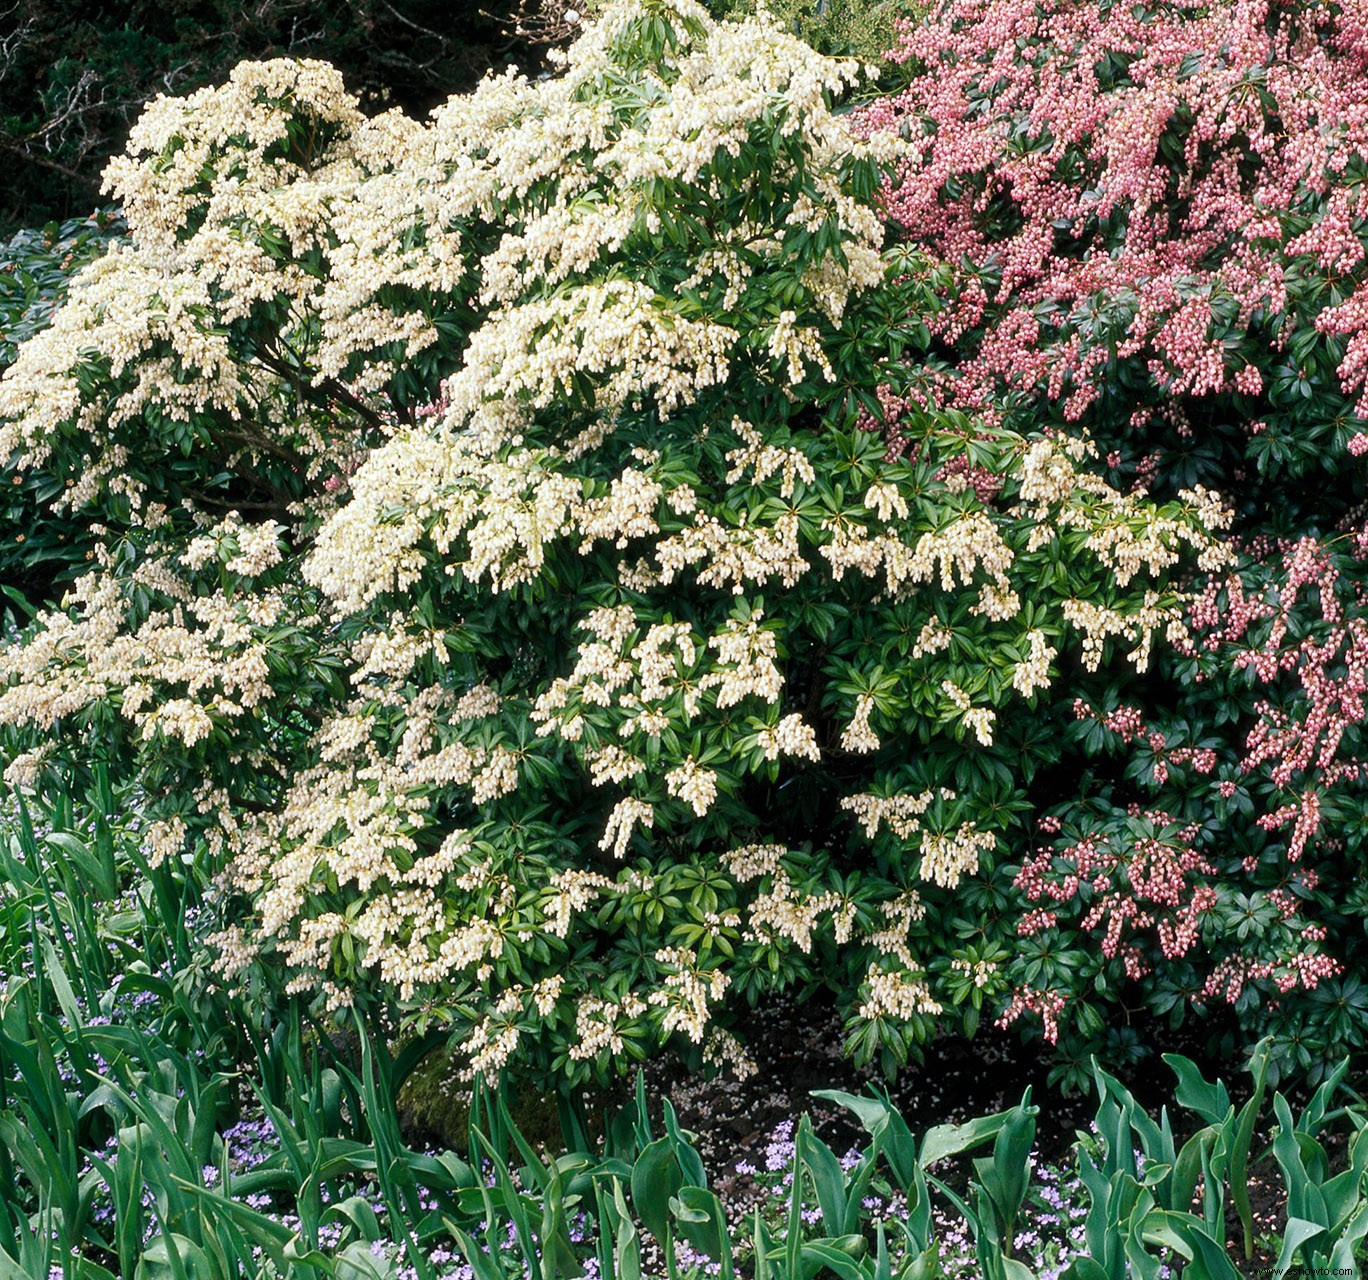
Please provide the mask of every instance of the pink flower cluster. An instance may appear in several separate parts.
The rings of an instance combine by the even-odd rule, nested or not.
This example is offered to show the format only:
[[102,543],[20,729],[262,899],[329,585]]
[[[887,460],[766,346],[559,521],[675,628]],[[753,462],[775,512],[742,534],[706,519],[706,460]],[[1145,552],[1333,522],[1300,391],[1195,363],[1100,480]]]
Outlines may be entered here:
[[[1276,787],[1301,790],[1301,800],[1266,816],[1260,823],[1269,830],[1295,819],[1288,858],[1298,860],[1319,827],[1319,801],[1312,782],[1323,787],[1360,781],[1360,761],[1338,758],[1345,734],[1368,721],[1368,617],[1364,617],[1361,587],[1349,579],[1327,545],[1308,537],[1280,545],[1281,564],[1265,600],[1251,600],[1237,577],[1209,587],[1191,613],[1194,632],[1205,633],[1199,647],[1212,651],[1231,645],[1233,669],[1251,671],[1272,695],[1256,704],[1257,722],[1247,737],[1242,767],[1250,772],[1265,767]],[[1360,562],[1368,560],[1368,528],[1366,524],[1351,538],[1338,538],[1339,550]],[[1266,631],[1256,643],[1249,639],[1255,622],[1267,622]],[[1288,699],[1285,683],[1297,696]]]
[[[1149,929],[1165,959],[1182,958],[1197,943],[1202,916],[1216,904],[1216,892],[1200,878],[1214,876],[1217,869],[1191,846],[1198,834],[1196,827],[1187,827],[1168,840],[1155,837],[1135,838],[1125,845],[1110,835],[1089,834],[1061,847],[1043,846],[1023,864],[1014,882],[1030,902],[1051,902],[1051,908],[1029,912],[1018,924],[1018,934],[1028,936],[1057,923],[1059,907],[1081,904],[1084,889],[1091,903],[1079,914],[1078,927],[1085,932],[1102,928],[1101,950],[1104,956],[1121,960],[1129,978],[1138,979],[1152,970],[1137,937]],[[1169,815],[1150,811],[1144,815],[1157,830],[1173,824]]]
[[1021,987],[1014,992],[1007,1007],[995,1024],[1002,1030],[1010,1026],[1025,1013],[1030,1013],[1041,1018],[1044,1038],[1050,1044],[1057,1043],[1059,1030],[1058,1018],[1066,1003],[1066,997],[1058,991]]
[[1161,785],[1168,780],[1170,766],[1191,765],[1196,773],[1204,775],[1214,772],[1219,758],[1214,748],[1193,746],[1169,747],[1163,733],[1147,726],[1140,710],[1132,706],[1121,706],[1108,713],[1100,714],[1081,699],[1074,699],[1073,716],[1078,720],[1090,719],[1098,723],[1109,732],[1118,736],[1123,744],[1128,745],[1142,737],[1154,755],[1153,776],[1155,782]]
[[1296,952],[1283,960],[1255,960],[1243,955],[1234,955],[1223,958],[1207,977],[1202,990],[1202,997],[1209,1000],[1220,999],[1234,1005],[1250,982],[1272,982],[1279,993],[1284,995],[1299,987],[1305,990],[1315,990],[1321,981],[1339,975],[1343,967],[1330,957],[1319,953]]

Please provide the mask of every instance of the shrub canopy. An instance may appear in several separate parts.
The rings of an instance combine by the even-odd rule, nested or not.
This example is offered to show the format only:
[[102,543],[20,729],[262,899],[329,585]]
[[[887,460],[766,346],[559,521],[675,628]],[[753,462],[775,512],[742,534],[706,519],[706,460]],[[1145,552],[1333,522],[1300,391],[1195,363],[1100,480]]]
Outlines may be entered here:
[[[620,2],[582,33],[555,79],[492,78],[420,124],[395,111],[368,118],[325,64],[244,63],[223,87],[152,104],[108,174],[131,237],[78,275],[67,303],[0,382],[0,452],[33,507],[33,537],[57,525],[70,536],[71,595],[0,653],[0,724],[11,726],[11,783],[45,786],[106,760],[146,795],[148,857],[203,858],[220,870],[216,964],[229,981],[283,968],[289,986],[333,1007],[383,998],[415,1026],[450,1026],[470,1070],[535,1069],[578,1082],[668,1043],[716,1061],[740,1056],[729,1029],[741,1004],[775,988],[827,985],[845,1002],[853,1052],[899,1063],[939,1026],[1031,1011],[1086,1046],[1101,1036],[1100,1000],[1158,963],[1264,964],[1263,982],[1313,988],[1334,966],[1290,911],[1252,935],[1208,931],[1231,854],[1186,810],[1141,806],[1106,758],[1118,735],[1137,732],[1118,700],[1171,647],[1197,654],[1203,575],[1229,572],[1231,513],[1201,479],[1127,491],[1106,478],[1107,452],[1009,393],[960,394],[992,330],[962,318],[979,239],[965,264],[885,242],[876,197],[905,190],[929,152],[880,129],[915,97],[857,125],[834,108],[863,73],[855,62],[822,59],[766,17],[718,24],[689,0]],[[1205,776],[1204,741],[1165,737],[1166,768]],[[1040,833],[1058,833],[1073,872],[1031,853]]]
[[260,0],[246,6],[233,0],[100,0],[43,0],[10,12],[0,53],[0,151],[7,160],[6,187],[0,198],[0,230],[86,213],[98,199],[101,167],[120,148],[147,101],[160,93],[185,93],[220,82],[240,61],[292,56],[326,60],[343,70],[364,102],[425,112],[456,89],[472,86],[485,71],[518,60],[526,70],[540,64],[541,46],[566,28],[559,18],[564,4],[503,1],[454,7],[443,0]]

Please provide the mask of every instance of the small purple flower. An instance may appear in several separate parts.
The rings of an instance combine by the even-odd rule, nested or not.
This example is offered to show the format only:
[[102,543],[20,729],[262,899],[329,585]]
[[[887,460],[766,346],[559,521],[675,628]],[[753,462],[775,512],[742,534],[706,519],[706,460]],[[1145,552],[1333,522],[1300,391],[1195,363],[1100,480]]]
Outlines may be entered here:
[[784,1168],[791,1162],[794,1155],[795,1147],[793,1140],[793,1120],[785,1120],[777,1126],[766,1148],[765,1156],[767,1169],[773,1172]]

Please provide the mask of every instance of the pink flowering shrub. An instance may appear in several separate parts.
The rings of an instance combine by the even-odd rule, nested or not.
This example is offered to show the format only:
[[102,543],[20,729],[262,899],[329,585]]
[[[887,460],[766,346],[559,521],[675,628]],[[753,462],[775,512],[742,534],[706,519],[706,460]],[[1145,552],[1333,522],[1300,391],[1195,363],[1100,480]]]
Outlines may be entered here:
[[[870,125],[901,121],[914,149],[885,195],[889,217],[942,259],[958,267],[947,309],[927,322],[956,353],[955,366],[929,378],[925,396],[995,417],[1034,412],[1043,398],[1060,421],[1090,427],[1122,419],[1171,472],[1204,426],[1205,412],[1231,420],[1220,431],[1228,454],[1241,452],[1261,470],[1321,465],[1324,450],[1343,454],[1368,367],[1368,297],[1355,284],[1365,253],[1353,226],[1364,214],[1364,56],[1356,24],[1336,8],[1302,4],[1223,4],[1211,7],[1068,4],[1044,12],[1034,3],[964,0],[905,30],[895,56],[915,69],[909,88],[867,112]],[[1201,464],[1213,478],[1225,475],[1220,455]]]
[[1276,1033],[1284,1064],[1311,1070],[1368,1030],[1368,1002],[1354,973],[1364,960],[1363,760],[1368,648],[1361,456],[1368,448],[1368,186],[1368,14],[1360,4],[1254,3],[1116,5],[1089,1],[953,0],[902,32],[894,57],[907,66],[907,88],[865,112],[867,127],[900,126],[911,148],[883,198],[892,227],[942,262],[937,306],[922,316],[938,353],[882,410],[893,452],[918,412],[956,408],[985,423],[1089,437],[1111,483],[1160,497],[1202,484],[1234,506],[1230,565],[1192,582],[1190,629],[1145,678],[1126,677],[1080,699],[1059,728],[1089,763],[1083,773],[1031,788],[1039,817],[1029,848],[1015,849],[1003,927],[1016,935],[1005,1021],[1040,1027],[1076,1068],[1104,1039],[1121,1051],[1127,1036],[1103,1030],[1117,1001],[1133,1016],[1202,1017],[1226,1045]]

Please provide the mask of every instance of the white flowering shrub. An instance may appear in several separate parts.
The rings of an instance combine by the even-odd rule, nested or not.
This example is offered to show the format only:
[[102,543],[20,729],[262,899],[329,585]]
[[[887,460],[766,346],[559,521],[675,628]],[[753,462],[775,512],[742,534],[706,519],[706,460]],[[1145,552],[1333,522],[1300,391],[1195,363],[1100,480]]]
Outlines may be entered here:
[[221,887],[214,955],[226,981],[258,966],[334,1008],[379,997],[416,1025],[449,1025],[470,1070],[533,1069],[577,1083],[668,1045],[737,1061],[736,1010],[772,988],[826,983],[848,1004],[853,1052],[900,1062],[952,1006],[971,1016],[1006,993],[992,946],[965,949],[956,930],[1009,862],[1037,766],[1058,760],[1059,666],[1084,682],[1116,660],[1138,665],[1181,624],[1175,572],[1215,560],[1221,505],[1200,491],[1161,508],[1097,479],[1085,444],[991,432],[897,396],[912,380],[935,284],[913,253],[885,259],[874,196],[898,142],[853,134],[833,106],[862,68],[820,57],[766,18],[717,24],[689,0],[618,0],[587,27],[554,80],[492,79],[421,124],[393,113],[367,120],[324,65],[243,65],[224,88],[153,104],[109,173],[132,239],[81,273],[50,329],[30,341],[0,386],[0,454],[16,477],[44,479],[42,519],[78,528],[88,559],[67,597],[0,653],[0,723],[8,727],[10,785],[57,785],[98,758],[143,783],[149,859],[211,858]]

